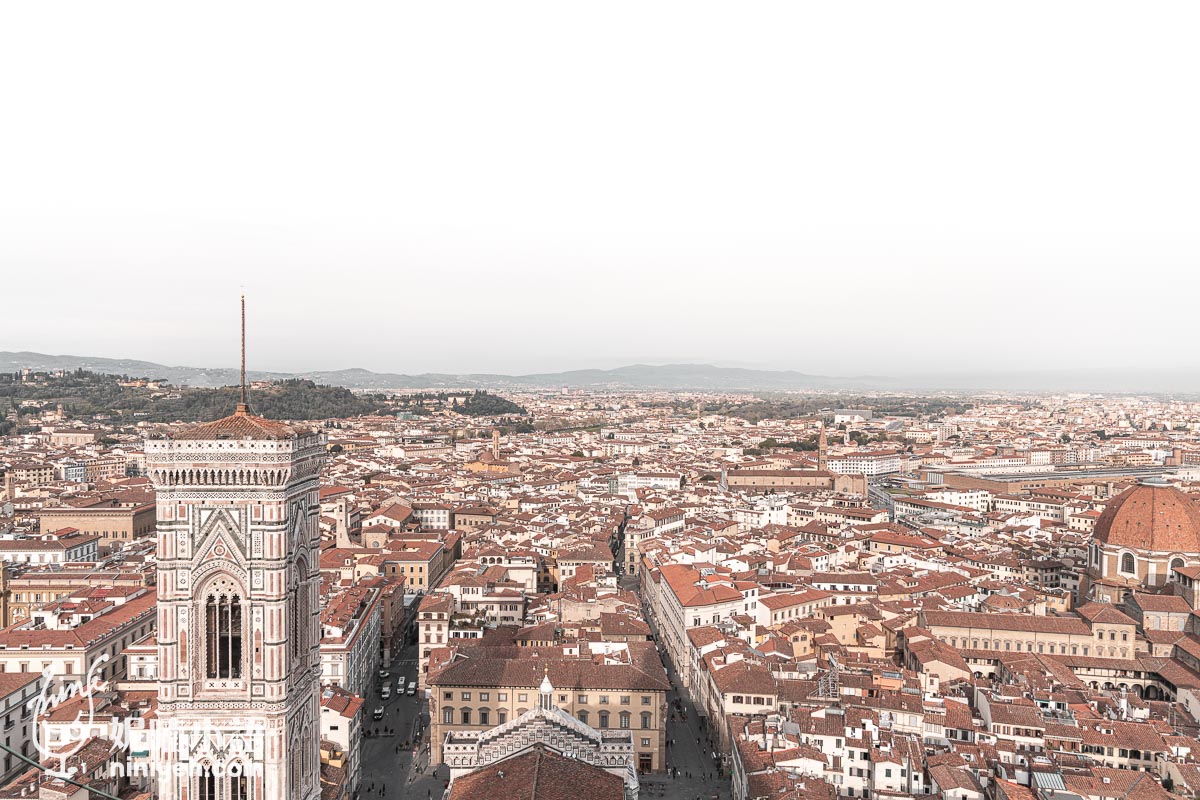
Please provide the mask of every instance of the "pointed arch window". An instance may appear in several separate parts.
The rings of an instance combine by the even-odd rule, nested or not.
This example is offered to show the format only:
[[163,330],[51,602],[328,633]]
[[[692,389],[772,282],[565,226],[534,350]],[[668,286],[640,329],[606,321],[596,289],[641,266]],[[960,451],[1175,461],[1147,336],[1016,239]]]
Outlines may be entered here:
[[198,795],[199,800],[216,800],[216,777],[211,767],[205,767],[199,776]]
[[295,579],[292,588],[291,618],[292,628],[290,633],[292,656],[294,660],[308,648],[305,639],[306,615],[306,586]]
[[241,598],[233,592],[222,591],[208,595],[205,602],[206,662],[206,676],[210,679],[241,679],[243,670],[243,611]]

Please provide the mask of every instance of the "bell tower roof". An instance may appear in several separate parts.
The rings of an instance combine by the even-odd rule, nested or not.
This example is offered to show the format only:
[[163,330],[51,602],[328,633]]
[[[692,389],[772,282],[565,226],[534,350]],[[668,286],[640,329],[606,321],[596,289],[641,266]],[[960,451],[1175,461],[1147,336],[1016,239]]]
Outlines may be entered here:
[[298,438],[313,433],[308,428],[271,420],[251,414],[245,405],[239,403],[235,412],[231,415],[211,422],[193,425],[173,434],[168,437],[175,440],[278,440]]
[[253,415],[248,404],[246,373],[246,330],[245,297],[244,293],[240,297],[241,309],[241,328],[240,399],[233,414],[211,422],[194,425],[169,435],[168,439],[197,441],[218,440],[285,440],[311,435],[312,431],[307,428],[295,426]]

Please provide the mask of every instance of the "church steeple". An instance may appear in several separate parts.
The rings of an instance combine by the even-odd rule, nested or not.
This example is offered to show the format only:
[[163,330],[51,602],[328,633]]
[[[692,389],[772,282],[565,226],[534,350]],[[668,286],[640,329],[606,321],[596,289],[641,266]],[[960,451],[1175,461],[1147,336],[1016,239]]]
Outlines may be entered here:
[[245,372],[245,324],[243,296],[240,401],[233,415],[145,440],[146,470],[156,492],[158,551],[157,643],[159,732],[166,731],[152,795],[160,800],[320,800],[320,573],[319,476],[326,452],[324,436],[304,427],[256,417],[248,412]]
[[828,467],[828,443],[824,421],[822,420],[820,424],[818,443],[818,470],[827,471]]

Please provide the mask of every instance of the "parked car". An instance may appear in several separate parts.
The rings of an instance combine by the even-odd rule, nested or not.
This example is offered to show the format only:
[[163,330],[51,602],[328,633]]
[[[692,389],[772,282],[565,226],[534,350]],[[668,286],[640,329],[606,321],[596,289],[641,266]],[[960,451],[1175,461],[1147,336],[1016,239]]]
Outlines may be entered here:
[[381,693],[382,699],[386,701],[386,700],[390,699],[391,693],[391,684],[385,684],[382,688]]
[[375,708],[372,715],[374,720],[381,720],[384,715],[384,708],[381,706]]
[[406,694],[409,696],[415,696],[416,692],[417,686],[416,682],[409,682],[407,686]]

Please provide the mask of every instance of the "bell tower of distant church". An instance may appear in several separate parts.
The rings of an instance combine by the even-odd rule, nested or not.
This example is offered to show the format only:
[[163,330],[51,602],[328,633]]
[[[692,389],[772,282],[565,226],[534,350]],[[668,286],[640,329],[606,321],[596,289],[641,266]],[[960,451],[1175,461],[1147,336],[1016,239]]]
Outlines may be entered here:
[[319,664],[318,479],[326,451],[321,433],[252,415],[246,402],[244,297],[242,311],[242,399],[233,415],[146,441],[147,472],[157,492],[159,722],[156,743],[157,797],[166,800],[316,800],[319,796]]
[[818,462],[817,466],[818,470],[824,471],[828,471],[828,443],[825,425],[823,421],[820,424],[818,443]]

